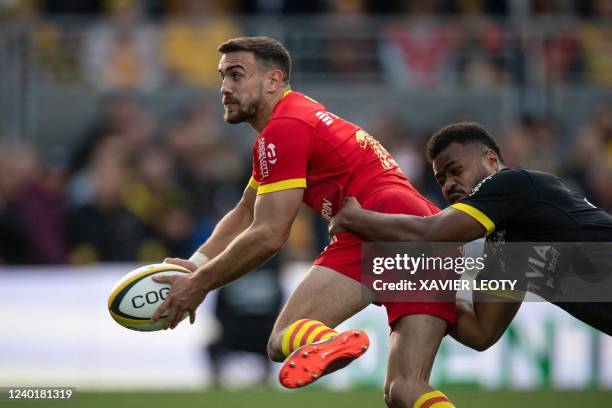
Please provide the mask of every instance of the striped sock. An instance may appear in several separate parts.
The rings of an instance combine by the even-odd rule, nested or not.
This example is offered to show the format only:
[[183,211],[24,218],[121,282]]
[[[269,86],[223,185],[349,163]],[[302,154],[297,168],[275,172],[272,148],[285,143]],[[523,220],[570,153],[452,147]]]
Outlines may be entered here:
[[305,345],[324,340],[326,340],[337,335],[339,333],[326,326],[322,323],[318,321],[309,319],[301,319],[291,324],[284,332],[282,338],[282,352],[285,357],[287,357],[297,349]]
[[413,408],[455,408],[452,402],[441,392],[437,390],[435,390],[421,395],[414,403]]

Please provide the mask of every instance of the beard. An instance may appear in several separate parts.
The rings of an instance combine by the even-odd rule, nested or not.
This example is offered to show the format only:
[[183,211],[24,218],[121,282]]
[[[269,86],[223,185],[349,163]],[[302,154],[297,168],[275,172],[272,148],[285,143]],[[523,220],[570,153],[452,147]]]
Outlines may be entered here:
[[224,121],[231,124],[236,124],[244,122],[248,120],[254,116],[254,112],[251,112],[251,110],[243,110],[241,109],[231,114],[227,106],[225,106]]
[[249,103],[246,108],[242,109],[242,107],[238,104],[231,106],[239,109],[230,114],[230,106],[224,106],[225,109],[224,114],[224,122],[231,124],[236,124],[244,122],[249,120],[257,114],[259,106],[262,104],[262,99],[261,94],[259,97]]

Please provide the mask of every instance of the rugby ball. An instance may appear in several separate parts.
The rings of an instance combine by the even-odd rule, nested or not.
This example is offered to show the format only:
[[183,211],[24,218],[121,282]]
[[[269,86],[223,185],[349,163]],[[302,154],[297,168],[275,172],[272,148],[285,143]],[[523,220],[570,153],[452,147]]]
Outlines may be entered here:
[[[140,267],[126,274],[116,285],[112,290],[108,300],[108,309],[113,319],[121,325],[129,329],[140,331],[152,331],[161,330],[168,312],[167,310],[158,321],[153,323],[149,320],[158,306],[162,304],[171,288],[170,284],[155,282],[152,278],[157,275],[191,274],[190,270],[177,265],[160,263]],[[182,318],[184,319],[188,314],[186,313]]]

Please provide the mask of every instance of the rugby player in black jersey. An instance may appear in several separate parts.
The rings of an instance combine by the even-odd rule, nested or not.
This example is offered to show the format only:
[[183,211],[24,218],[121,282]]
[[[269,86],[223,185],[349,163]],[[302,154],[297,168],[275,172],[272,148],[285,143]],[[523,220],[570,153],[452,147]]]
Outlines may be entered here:
[[[431,137],[427,147],[428,160],[432,163],[435,177],[451,205],[436,215],[425,217],[396,214],[384,214],[362,209],[355,198],[347,198],[342,209],[330,225],[330,237],[347,229],[370,241],[421,242],[467,242],[486,237],[487,241],[504,242],[539,242],[612,243],[612,216],[591,203],[584,197],[570,190],[555,175],[526,169],[505,167],[499,146],[483,127],[474,122],[462,122],[446,126]],[[458,301],[456,324],[450,333],[461,343],[478,350],[483,350],[494,344],[501,336],[516,314],[523,299],[524,292],[513,293],[514,301],[485,302],[482,293],[475,292],[473,304]],[[605,301],[592,302],[587,299],[582,302],[552,302],[580,320],[607,334],[612,336],[612,303]],[[611,265],[606,274],[612,272],[612,253],[599,258],[606,265]]]

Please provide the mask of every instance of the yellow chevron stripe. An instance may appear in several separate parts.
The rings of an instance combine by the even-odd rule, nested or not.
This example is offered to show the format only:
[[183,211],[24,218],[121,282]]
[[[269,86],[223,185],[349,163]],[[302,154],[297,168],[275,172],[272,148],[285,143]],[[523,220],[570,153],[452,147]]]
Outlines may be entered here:
[[291,334],[299,323],[303,321],[309,319],[300,319],[293,323],[287,328],[283,334],[282,339],[282,352],[284,356],[289,356],[290,352],[290,348],[289,341],[290,343]]
[[308,342],[306,343],[302,343],[301,340],[303,336],[308,329],[313,326],[318,325],[325,326],[321,323],[317,321],[313,320],[304,324],[300,330],[295,336],[291,351],[292,352],[301,346],[305,344],[309,344]]
[[335,332],[330,332],[322,336],[321,341],[326,340],[333,337],[337,335],[338,333],[334,331]]
[[318,334],[327,329],[328,329],[328,327],[322,324],[321,327],[318,327],[312,331],[306,340],[306,344],[311,344],[314,340],[314,339]]
[[421,395],[415,402],[413,406],[413,408],[419,408],[427,401],[433,398],[440,397],[446,397],[443,393],[438,390],[435,390]]

